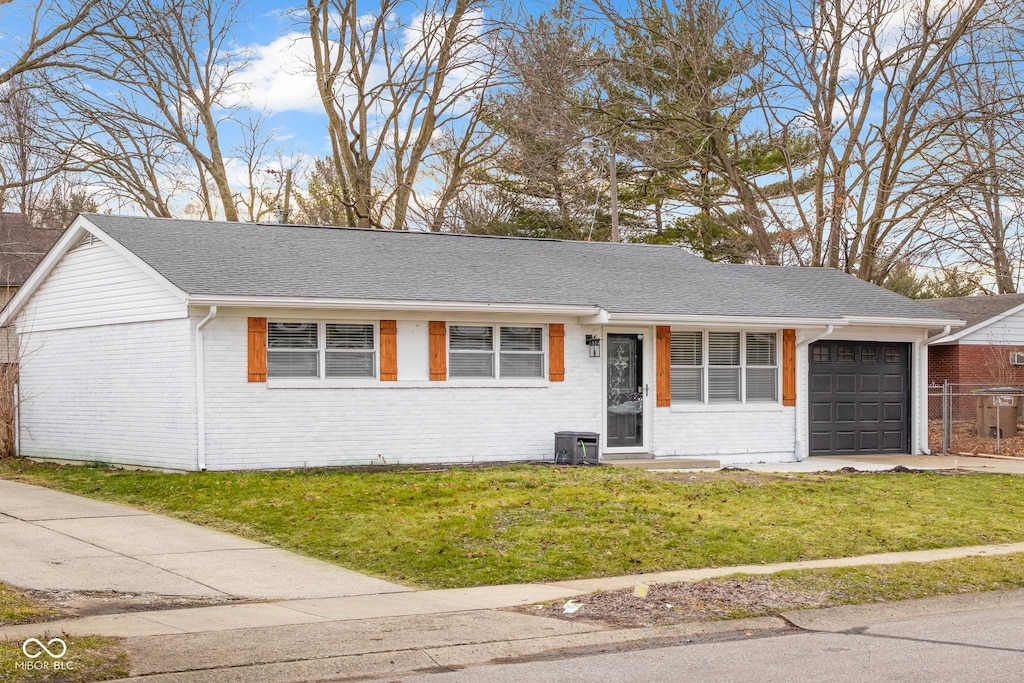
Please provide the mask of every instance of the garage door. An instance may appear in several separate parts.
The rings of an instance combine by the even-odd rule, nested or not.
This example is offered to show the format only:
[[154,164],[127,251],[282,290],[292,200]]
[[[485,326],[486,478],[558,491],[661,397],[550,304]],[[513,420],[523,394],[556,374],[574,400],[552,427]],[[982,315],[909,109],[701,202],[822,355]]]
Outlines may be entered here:
[[896,452],[901,453],[909,452],[910,419],[909,344],[839,341],[823,341],[810,345],[809,353],[810,455]]

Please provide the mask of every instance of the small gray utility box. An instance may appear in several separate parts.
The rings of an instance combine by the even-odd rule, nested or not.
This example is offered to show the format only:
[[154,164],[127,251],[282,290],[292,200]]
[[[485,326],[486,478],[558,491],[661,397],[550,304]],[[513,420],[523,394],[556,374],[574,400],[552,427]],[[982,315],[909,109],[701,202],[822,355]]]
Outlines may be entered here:
[[555,463],[573,465],[588,464],[595,465],[599,464],[599,452],[600,434],[591,432],[580,432],[564,431],[555,433]]

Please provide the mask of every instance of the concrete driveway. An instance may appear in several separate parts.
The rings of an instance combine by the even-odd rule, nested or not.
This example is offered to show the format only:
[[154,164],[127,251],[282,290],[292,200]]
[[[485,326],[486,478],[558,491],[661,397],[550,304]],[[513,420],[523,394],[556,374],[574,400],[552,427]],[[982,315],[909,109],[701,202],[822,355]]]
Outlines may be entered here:
[[403,592],[411,589],[266,545],[177,520],[118,505],[96,501],[31,485],[0,479],[0,580],[26,589],[45,590],[110,591],[204,598],[227,597],[260,600],[337,597]]

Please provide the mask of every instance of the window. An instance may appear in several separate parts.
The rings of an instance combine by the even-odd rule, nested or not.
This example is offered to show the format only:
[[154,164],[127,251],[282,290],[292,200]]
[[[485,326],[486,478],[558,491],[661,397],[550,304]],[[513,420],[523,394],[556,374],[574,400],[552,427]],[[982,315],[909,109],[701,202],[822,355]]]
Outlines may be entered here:
[[503,327],[472,325],[449,325],[449,376],[453,378],[543,378],[544,373],[543,327]]
[[778,400],[777,337],[775,333],[746,333],[746,398],[747,402],[762,401],[774,402]]
[[671,332],[671,397],[672,401],[691,402],[703,402],[703,336],[701,332]]
[[855,360],[854,347],[851,345],[837,345],[837,362],[842,363],[853,363]]
[[268,346],[267,359],[267,377],[319,377],[319,359],[318,324],[310,322],[269,322],[267,341]]
[[373,324],[354,324],[326,323],[326,352],[325,373],[326,377],[375,377],[374,328]]
[[898,346],[885,345],[884,350],[884,363],[902,363],[902,349]]
[[778,336],[773,332],[674,331],[671,335],[671,397],[673,402],[707,403],[778,402]]
[[861,361],[864,363],[878,363],[878,351],[877,347],[861,346]]
[[813,354],[812,361],[816,363],[826,363],[830,362],[830,346],[817,346],[812,349]]
[[376,376],[375,325],[368,323],[299,322],[269,321],[268,325],[267,378],[372,378]]

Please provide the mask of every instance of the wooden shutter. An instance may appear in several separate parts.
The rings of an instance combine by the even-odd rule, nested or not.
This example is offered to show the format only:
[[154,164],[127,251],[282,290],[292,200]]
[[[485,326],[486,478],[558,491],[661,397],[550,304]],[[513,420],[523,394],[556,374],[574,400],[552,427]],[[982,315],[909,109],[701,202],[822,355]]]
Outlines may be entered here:
[[782,402],[784,406],[796,406],[796,333],[794,329],[784,329],[782,341]]
[[397,359],[397,324],[395,320],[381,320],[379,324],[380,346],[380,381],[397,381],[398,364]]
[[564,381],[565,374],[564,365],[564,324],[548,324],[549,340],[548,348],[549,356],[549,381]]
[[447,379],[447,365],[446,360],[447,334],[446,323],[442,321],[429,321],[429,369],[431,381],[443,381]]
[[248,382],[265,382],[267,378],[267,319],[262,317],[248,317]]
[[671,330],[669,326],[656,326],[656,407],[671,406]]

